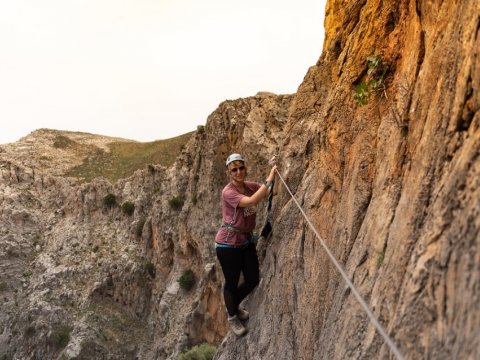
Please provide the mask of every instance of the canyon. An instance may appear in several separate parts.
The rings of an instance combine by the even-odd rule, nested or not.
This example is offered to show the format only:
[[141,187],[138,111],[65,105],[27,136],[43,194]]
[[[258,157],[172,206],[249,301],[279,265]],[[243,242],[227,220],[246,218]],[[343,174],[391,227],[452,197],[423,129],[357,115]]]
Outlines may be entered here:
[[[320,58],[307,72],[296,93],[282,96],[262,91],[251,97],[225,101],[190,135],[172,165],[150,164],[115,182],[99,176],[87,182],[67,172],[98,151],[109,152],[111,143],[125,140],[98,136],[41,129],[12,144],[0,145],[0,359],[173,359],[193,345],[205,342],[219,346],[214,359],[386,359],[395,358],[329,259],[317,236],[309,227],[284,186],[274,200],[272,212],[273,236],[256,244],[261,266],[261,283],[244,303],[250,314],[248,335],[238,339],[228,331],[222,296],[222,276],[212,242],[221,221],[220,194],[227,181],[224,162],[229,153],[238,152],[246,156],[250,180],[263,181],[269,170],[268,159],[278,153],[281,174],[322,238],[406,359],[475,359],[480,351],[478,332],[480,328],[480,94],[480,3],[476,1],[371,1],[329,0],[326,7],[325,40]],[[192,290],[181,288],[179,279],[186,269],[196,274]],[[258,225],[264,221],[264,207],[258,207]],[[109,193],[116,199],[112,205],[104,201]],[[125,211],[124,203],[133,203],[134,211]]]

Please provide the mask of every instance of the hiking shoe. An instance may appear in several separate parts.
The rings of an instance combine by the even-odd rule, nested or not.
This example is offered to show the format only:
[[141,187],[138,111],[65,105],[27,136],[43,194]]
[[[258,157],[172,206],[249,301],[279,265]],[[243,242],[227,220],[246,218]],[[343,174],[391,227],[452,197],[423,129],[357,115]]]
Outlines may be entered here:
[[237,315],[236,315],[232,317],[228,317],[228,321],[231,329],[235,335],[240,336],[242,336],[246,334],[247,333],[247,329],[244,326],[239,319]]
[[237,316],[239,320],[243,321],[247,321],[249,318],[249,312],[244,309],[239,307],[238,309]]

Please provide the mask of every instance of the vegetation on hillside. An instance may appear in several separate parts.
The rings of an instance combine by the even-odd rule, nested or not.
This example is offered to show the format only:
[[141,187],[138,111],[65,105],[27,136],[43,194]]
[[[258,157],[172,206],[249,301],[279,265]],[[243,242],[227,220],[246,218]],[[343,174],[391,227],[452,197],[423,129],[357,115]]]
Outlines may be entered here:
[[195,283],[195,276],[194,272],[190,269],[186,269],[182,274],[178,280],[180,287],[185,290],[188,291],[192,289]]
[[139,142],[130,142],[124,141],[112,142],[109,146],[110,151],[108,152],[98,148],[95,152],[86,157],[83,163],[68,170],[64,175],[75,177],[87,182],[99,177],[103,177],[113,182],[132,175],[137,169],[142,169],[149,164],[159,164],[165,166],[171,166],[193,133],[191,132],[180,136],[169,139],[143,143]]
[[189,350],[179,355],[178,360],[210,360],[214,357],[216,350],[214,346],[207,343],[203,343],[193,347]]

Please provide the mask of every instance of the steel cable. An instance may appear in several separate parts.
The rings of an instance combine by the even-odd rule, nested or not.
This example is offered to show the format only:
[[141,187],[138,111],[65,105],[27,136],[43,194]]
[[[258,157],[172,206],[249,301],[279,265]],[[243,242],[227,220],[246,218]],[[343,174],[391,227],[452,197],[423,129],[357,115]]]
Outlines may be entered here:
[[333,263],[340,273],[348,285],[357,300],[363,308],[366,313],[377,330],[383,338],[393,354],[400,360],[403,360],[404,358],[400,351],[393,341],[381,325],[362,297],[357,290],[341,265],[336,259],[310,220],[296,199],[278,170],[275,170],[295,203],[311,228],[320,241],[321,244]]

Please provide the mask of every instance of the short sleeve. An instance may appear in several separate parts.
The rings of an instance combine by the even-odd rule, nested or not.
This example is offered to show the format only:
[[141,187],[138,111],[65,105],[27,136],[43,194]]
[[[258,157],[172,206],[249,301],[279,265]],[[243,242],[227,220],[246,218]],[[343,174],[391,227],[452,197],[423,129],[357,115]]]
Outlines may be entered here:
[[230,187],[226,187],[223,191],[222,197],[223,196],[224,201],[233,208],[237,208],[241,200],[245,195],[240,193],[236,191]]

